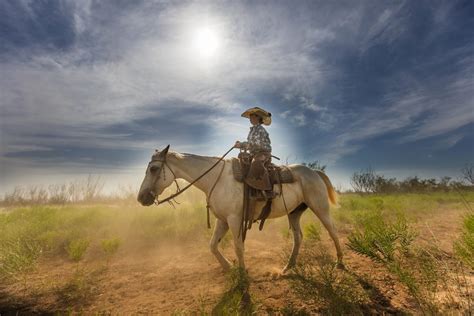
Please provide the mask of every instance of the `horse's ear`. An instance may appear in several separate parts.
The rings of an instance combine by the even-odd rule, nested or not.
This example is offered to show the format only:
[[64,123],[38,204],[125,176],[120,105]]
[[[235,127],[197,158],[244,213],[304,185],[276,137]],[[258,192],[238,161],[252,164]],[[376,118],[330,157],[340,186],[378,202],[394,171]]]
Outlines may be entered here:
[[166,145],[168,146],[160,153],[162,156],[165,156],[168,152],[170,145]]

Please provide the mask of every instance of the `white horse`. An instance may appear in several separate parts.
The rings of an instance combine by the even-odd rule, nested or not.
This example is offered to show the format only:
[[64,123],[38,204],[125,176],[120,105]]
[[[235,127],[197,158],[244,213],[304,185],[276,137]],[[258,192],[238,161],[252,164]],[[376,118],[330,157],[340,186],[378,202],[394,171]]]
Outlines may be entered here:
[[[343,255],[336,230],[330,218],[330,203],[336,204],[337,195],[328,177],[323,173],[298,164],[288,165],[296,179],[294,183],[283,184],[284,202],[282,196],[277,196],[273,201],[269,218],[275,218],[287,215],[287,211],[294,238],[292,252],[287,264],[283,270],[283,274],[295,265],[303,236],[300,225],[300,218],[303,212],[309,207],[320,220],[328,231],[335,244],[337,255],[337,266],[343,269]],[[230,228],[233,238],[237,258],[240,267],[245,269],[244,258],[244,243],[240,235],[243,207],[243,183],[234,180],[231,159],[224,159],[207,174],[194,184],[198,188],[205,193],[210,209],[216,218],[214,230],[210,245],[210,249],[226,272],[232,264],[222,255],[218,248],[218,244]],[[156,151],[148,165],[138,196],[138,201],[145,206],[152,205],[157,197],[178,178],[191,182],[196,179],[218,161],[218,157],[208,157],[169,151],[169,144],[163,151]],[[258,201],[255,206],[255,219],[257,219],[265,201]]]

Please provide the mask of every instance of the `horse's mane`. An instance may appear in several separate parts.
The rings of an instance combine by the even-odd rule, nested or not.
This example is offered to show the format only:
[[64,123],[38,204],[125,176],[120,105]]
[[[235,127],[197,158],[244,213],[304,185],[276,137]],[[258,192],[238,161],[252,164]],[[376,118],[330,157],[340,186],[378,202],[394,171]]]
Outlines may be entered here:
[[171,154],[178,158],[187,158],[187,157],[191,158],[204,160],[213,159],[219,159],[219,157],[211,156],[205,156],[188,153],[182,153],[171,151],[169,151],[168,154]]

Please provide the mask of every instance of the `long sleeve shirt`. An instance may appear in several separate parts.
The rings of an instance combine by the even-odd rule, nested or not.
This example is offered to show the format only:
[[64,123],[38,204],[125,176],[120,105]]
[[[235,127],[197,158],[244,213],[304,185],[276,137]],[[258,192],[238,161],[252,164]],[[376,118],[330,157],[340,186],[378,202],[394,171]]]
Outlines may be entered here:
[[272,148],[271,147],[271,142],[269,138],[269,134],[261,124],[256,124],[258,125],[251,126],[246,142],[243,142],[243,145],[248,148],[251,154],[253,154],[264,151],[267,152],[271,152]]

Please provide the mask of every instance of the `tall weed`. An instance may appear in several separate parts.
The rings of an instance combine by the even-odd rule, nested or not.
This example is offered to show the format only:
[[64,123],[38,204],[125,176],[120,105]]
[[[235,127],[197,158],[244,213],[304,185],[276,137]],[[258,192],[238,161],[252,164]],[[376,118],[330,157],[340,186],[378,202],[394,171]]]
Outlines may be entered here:
[[442,281],[442,275],[436,260],[430,251],[426,249],[415,247],[412,243],[416,234],[409,226],[403,215],[399,214],[395,220],[388,220],[386,215],[385,217],[382,212],[372,212],[369,216],[358,221],[358,226],[348,237],[348,247],[355,252],[365,256],[376,262],[383,264],[390,272],[396,276],[401,283],[405,285],[409,292],[416,300],[421,310],[431,313],[437,313],[440,311],[436,299],[436,294]]
[[473,269],[474,269],[474,213],[470,213],[465,216],[463,223],[461,237],[454,243],[454,248],[457,255],[463,262]]
[[90,244],[90,241],[86,239],[78,239],[70,242],[66,248],[68,255],[70,259],[76,262],[80,261],[83,257]]
[[42,251],[41,245],[36,241],[29,239],[12,239],[8,240],[4,240],[0,241],[0,277],[12,277],[16,278],[17,274],[22,274],[30,271],[34,266]]

